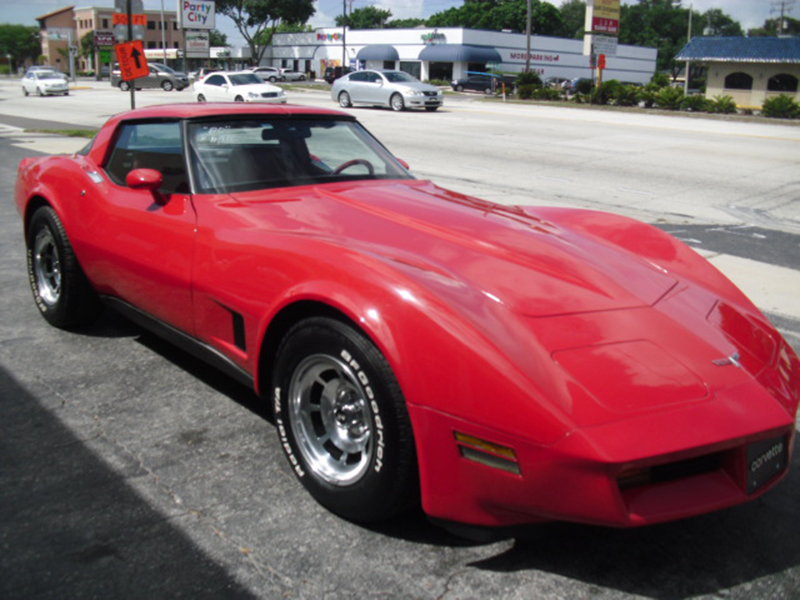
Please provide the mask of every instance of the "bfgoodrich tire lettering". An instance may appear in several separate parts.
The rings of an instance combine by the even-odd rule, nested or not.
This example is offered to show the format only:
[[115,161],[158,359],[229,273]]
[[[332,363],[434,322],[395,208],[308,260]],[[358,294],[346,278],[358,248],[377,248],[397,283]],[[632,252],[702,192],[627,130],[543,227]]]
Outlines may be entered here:
[[281,445],[296,476],[317,501],[330,510],[353,521],[368,522],[386,519],[403,511],[417,497],[418,479],[413,435],[402,392],[385,358],[368,338],[352,327],[331,318],[312,318],[299,323],[289,331],[282,341],[273,377],[275,420]]
[[27,262],[29,279],[35,302],[41,314],[51,325],[61,328],[69,328],[92,320],[97,313],[99,305],[98,299],[82,271],[62,223],[53,209],[49,207],[42,207],[35,212],[28,227],[27,242]]

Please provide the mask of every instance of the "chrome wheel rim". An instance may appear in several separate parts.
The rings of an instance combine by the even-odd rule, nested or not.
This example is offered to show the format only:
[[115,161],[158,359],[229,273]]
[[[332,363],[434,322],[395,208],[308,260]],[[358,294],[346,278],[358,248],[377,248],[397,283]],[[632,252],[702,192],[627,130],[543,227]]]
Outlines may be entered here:
[[289,388],[289,416],[294,437],[309,469],[317,476],[332,485],[339,486],[351,485],[360,479],[368,469],[373,453],[373,424],[367,394],[357,375],[346,363],[327,355],[313,355],[303,360],[294,371]]
[[38,232],[34,241],[33,258],[33,270],[38,293],[43,302],[49,306],[55,305],[58,301],[60,296],[62,279],[59,253],[53,236],[50,230],[46,228]]
[[342,92],[339,97],[339,101],[340,105],[341,106],[346,108],[350,106],[350,99],[349,95],[345,92]]
[[391,102],[392,108],[396,111],[402,110],[404,106],[404,102],[400,96],[396,94],[391,98]]

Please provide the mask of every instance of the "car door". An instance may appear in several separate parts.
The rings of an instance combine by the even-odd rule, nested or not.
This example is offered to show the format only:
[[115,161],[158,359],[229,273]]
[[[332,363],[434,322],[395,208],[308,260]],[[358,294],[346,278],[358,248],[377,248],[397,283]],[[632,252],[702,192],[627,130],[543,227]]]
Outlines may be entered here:
[[217,74],[212,74],[203,81],[203,93],[208,101],[225,101],[229,100],[227,90],[228,82],[224,76]]
[[374,104],[381,104],[388,105],[389,101],[389,89],[384,79],[379,73],[372,71],[367,71],[364,86],[365,100]]
[[[152,122],[134,122],[121,125],[103,166],[108,181],[89,190],[81,200],[84,204],[85,226],[90,229],[90,244],[97,247],[97,252],[88,253],[92,258],[83,265],[89,277],[101,292],[117,297],[161,321],[188,333],[193,332],[193,322],[190,284],[196,217],[190,194],[183,152],[183,139],[180,120]],[[129,187],[125,180],[130,171],[142,168],[155,169],[162,173],[164,184],[157,192]]]
[[369,91],[367,87],[367,71],[360,71],[352,73],[348,76],[342,88],[347,91],[350,96],[352,102],[357,103],[361,103],[369,101]]

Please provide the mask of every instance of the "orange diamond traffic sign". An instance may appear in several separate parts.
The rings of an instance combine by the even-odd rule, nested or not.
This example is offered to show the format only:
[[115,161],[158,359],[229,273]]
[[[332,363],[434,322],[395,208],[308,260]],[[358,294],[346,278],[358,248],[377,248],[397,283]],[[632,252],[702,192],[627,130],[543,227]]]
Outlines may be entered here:
[[115,46],[118,61],[120,66],[121,76],[123,80],[128,81],[149,75],[149,69],[145,55],[142,40],[136,40],[120,44]]

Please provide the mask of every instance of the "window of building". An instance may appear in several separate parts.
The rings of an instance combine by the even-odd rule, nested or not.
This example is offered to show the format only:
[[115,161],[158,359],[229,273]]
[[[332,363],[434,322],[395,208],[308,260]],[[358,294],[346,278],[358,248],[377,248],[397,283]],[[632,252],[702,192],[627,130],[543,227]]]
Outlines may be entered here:
[[150,49],[155,49],[156,47],[156,43],[152,41],[148,41],[147,44],[147,48]]
[[109,25],[109,21],[107,18],[103,18],[102,21],[102,28],[104,29],[108,29]]
[[407,73],[417,79],[421,79],[421,62],[401,61],[399,65],[399,70]]
[[775,92],[797,93],[798,89],[798,78],[789,74],[780,74],[770,78],[768,81],[768,91]]
[[156,22],[154,21],[148,20],[147,23],[147,29],[150,30],[155,30],[156,28]]
[[735,72],[726,76],[724,86],[726,89],[737,90],[752,90],[753,84],[753,77],[743,72]]

